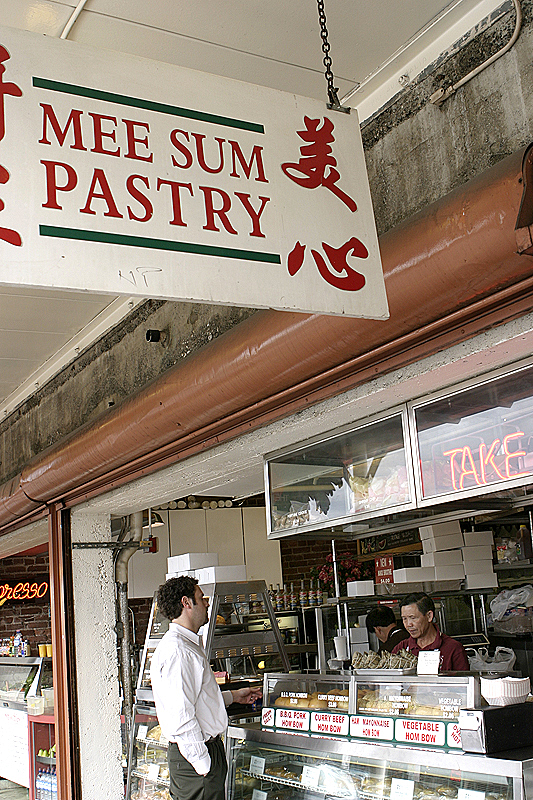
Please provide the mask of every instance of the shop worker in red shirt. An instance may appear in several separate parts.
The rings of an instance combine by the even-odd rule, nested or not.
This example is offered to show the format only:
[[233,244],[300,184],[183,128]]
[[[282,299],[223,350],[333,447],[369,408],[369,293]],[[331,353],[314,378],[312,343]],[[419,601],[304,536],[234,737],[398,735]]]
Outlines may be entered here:
[[461,643],[439,631],[435,624],[435,606],[433,600],[427,595],[423,593],[414,593],[407,596],[400,604],[402,622],[409,635],[408,639],[395,646],[392,652],[395,653],[402,649],[406,649],[416,655],[421,651],[440,650],[440,671],[470,671],[469,662],[464,648]]

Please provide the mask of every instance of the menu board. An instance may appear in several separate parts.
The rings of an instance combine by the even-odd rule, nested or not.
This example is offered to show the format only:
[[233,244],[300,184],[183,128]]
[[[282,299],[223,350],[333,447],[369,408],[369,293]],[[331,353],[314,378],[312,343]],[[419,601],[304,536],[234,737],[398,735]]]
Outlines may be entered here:
[[0,749],[0,776],[28,788],[30,783],[29,772],[28,716],[27,712],[8,708],[0,708],[0,741],[2,745]]

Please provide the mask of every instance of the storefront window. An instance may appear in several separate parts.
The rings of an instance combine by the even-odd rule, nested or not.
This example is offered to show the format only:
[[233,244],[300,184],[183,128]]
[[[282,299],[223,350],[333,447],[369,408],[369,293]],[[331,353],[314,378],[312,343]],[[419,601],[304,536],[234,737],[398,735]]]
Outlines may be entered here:
[[533,482],[533,369],[531,367],[416,407],[414,411],[421,475],[421,490],[423,499],[446,495],[477,494],[487,491],[488,487],[497,488]]
[[396,414],[389,417],[268,460],[267,475],[271,530],[273,532],[305,527],[329,527],[342,519],[346,521],[359,516],[375,516],[396,507],[404,507],[412,501],[405,446],[403,414]]

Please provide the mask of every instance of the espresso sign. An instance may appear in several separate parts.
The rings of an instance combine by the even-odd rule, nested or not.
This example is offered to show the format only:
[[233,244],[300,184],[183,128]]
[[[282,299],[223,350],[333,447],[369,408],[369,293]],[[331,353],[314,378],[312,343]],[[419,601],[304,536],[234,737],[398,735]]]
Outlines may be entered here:
[[11,29],[0,30],[0,283],[103,292],[375,318],[389,316],[357,113],[330,112],[323,102],[168,65]]
[[33,602],[49,602],[50,598],[49,589],[49,575],[23,576],[22,577],[5,579],[0,577],[0,606],[5,604]]

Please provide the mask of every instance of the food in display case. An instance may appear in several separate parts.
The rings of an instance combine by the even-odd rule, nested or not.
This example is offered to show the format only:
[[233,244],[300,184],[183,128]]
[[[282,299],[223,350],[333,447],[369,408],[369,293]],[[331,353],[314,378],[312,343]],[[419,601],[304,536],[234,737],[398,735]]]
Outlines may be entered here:
[[369,670],[383,670],[387,669],[407,671],[408,670],[415,671],[418,661],[417,655],[402,649],[396,655],[386,651],[380,654],[374,651],[355,652],[352,658],[352,666],[356,671]]
[[325,675],[303,675],[268,673],[264,675],[263,696],[263,707],[317,710],[337,710],[345,712],[349,710],[351,676]]
[[[357,680],[357,687],[356,708],[357,712],[392,715],[405,715],[411,717],[436,717],[443,720],[458,719],[460,709],[466,707],[472,693],[468,692],[468,684],[460,685],[450,685],[434,683],[417,683],[407,680],[390,683],[386,681],[374,682],[365,682]],[[476,694],[479,701],[479,689]]]
[[234,728],[229,731],[230,763],[235,766],[230,779],[228,800],[254,800],[265,797],[269,800],[278,797],[294,800],[318,800],[322,798],[351,798],[359,800],[397,800],[408,797],[414,800],[523,800],[520,790],[521,781],[514,781],[506,772],[518,771],[513,761],[506,771],[505,762],[491,770],[487,769],[485,760],[473,760],[465,755],[463,770],[454,755],[426,751],[421,759],[420,752],[383,746],[378,756],[374,745],[346,742],[340,747],[329,749],[326,740],[314,740],[303,745],[301,737],[290,737],[291,741],[283,734],[269,735],[269,741],[262,741],[264,732]]
[[132,800],[171,800],[169,792],[170,780],[167,758],[168,742],[162,733],[153,707],[135,705],[134,710],[134,722],[128,762],[127,799]]

